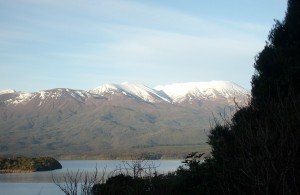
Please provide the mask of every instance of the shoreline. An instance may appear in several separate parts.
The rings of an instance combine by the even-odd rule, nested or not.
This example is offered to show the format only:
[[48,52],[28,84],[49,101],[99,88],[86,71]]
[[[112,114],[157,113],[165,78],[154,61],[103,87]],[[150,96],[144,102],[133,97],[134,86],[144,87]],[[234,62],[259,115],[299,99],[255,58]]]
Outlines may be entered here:
[[2,169],[4,170],[0,170],[0,174],[4,174],[17,173],[27,173],[38,172],[40,171],[31,170],[27,170],[15,169],[17,170],[11,169]]
[[95,160],[112,161],[114,160],[119,161],[123,161],[140,160],[154,161],[159,160],[184,160],[184,158],[168,158],[152,159],[146,159],[130,158],[103,158],[99,157],[101,158],[93,157],[77,157],[71,158],[73,157],[67,158],[63,158],[57,157],[56,159],[60,161],[65,160]]

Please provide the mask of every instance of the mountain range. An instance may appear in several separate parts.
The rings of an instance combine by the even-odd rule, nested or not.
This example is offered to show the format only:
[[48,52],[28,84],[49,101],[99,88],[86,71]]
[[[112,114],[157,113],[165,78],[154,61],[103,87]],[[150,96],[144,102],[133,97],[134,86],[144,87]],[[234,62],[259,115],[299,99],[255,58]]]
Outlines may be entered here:
[[112,151],[128,151],[141,148],[150,148],[162,146],[178,146],[204,144],[207,140],[208,133],[212,120],[220,113],[232,114],[235,110],[237,105],[242,106],[246,104],[249,98],[249,92],[237,84],[227,81],[212,81],[206,82],[177,83],[168,85],[161,85],[151,88],[141,84],[125,82],[121,84],[107,84],[88,90],[77,90],[65,88],[60,88],[31,92],[23,92],[11,90],[0,90],[0,155],[15,155],[19,154],[28,155],[75,155],[108,153]]

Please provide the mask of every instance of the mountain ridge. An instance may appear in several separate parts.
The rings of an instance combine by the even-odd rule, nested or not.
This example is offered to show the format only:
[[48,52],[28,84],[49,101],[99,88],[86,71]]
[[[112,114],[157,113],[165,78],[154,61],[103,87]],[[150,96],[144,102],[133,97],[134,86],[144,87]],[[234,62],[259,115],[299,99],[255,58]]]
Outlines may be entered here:
[[78,90],[67,88],[57,88],[45,90],[41,90],[37,92],[27,92],[11,90],[12,89],[4,90],[0,90],[0,95],[11,94],[19,94],[14,101],[6,102],[16,104],[20,103],[25,102],[38,95],[43,99],[45,95],[50,93],[54,91],[58,91],[56,93],[52,93],[51,97],[56,97],[60,96],[60,92],[66,91],[67,92],[71,91],[71,95],[83,98],[86,98],[92,96],[103,96],[108,94],[113,95],[116,93],[127,95],[138,98],[144,101],[154,103],[158,101],[162,101],[170,103],[178,103],[182,102],[186,100],[191,100],[197,98],[203,99],[216,98],[216,96],[220,96],[224,98],[231,98],[231,99],[237,95],[250,96],[250,94],[247,90],[236,84],[232,82],[226,81],[211,81],[209,82],[199,82],[177,83],[165,85],[159,85],[153,88],[148,87],[142,84],[136,83],[123,82],[122,84],[104,84],[95,88],[88,90]]
[[[0,155],[14,154],[31,155],[43,155],[62,156],[72,154],[81,155],[110,153],[114,151],[128,151],[144,149],[162,146],[179,146],[200,144],[205,145],[211,124],[211,120],[220,113],[227,112],[230,116],[236,109],[236,103],[246,104],[249,93],[245,93],[244,89],[239,87],[232,91],[231,86],[216,88],[206,87],[204,91],[199,85],[184,84],[184,88],[177,89],[186,93],[171,97],[169,90],[159,90],[150,88],[141,84],[122,83],[124,84],[106,85],[89,90],[76,90],[65,88],[59,88],[30,93],[26,92],[6,91],[7,93],[0,94]],[[168,152],[174,153],[179,152],[178,148]],[[165,153],[159,149],[158,152]],[[185,85],[193,86],[189,88]]]

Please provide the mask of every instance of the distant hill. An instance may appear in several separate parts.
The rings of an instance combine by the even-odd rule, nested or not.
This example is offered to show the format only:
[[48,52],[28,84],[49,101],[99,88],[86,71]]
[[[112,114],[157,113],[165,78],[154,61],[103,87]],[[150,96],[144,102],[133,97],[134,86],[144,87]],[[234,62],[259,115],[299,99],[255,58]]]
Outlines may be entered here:
[[209,82],[203,82],[181,83],[162,86],[158,86],[153,89],[141,84],[124,83],[120,84],[106,84],[87,91],[62,88],[53,89],[30,93],[11,90],[0,90],[0,155],[12,154],[33,155],[63,155],[100,154],[104,152],[128,150],[135,148],[148,148],[158,146],[177,146],[202,144],[206,142],[211,118],[219,113],[234,111],[236,102],[243,107],[249,97],[249,92],[243,88],[231,82],[225,81],[213,81]]

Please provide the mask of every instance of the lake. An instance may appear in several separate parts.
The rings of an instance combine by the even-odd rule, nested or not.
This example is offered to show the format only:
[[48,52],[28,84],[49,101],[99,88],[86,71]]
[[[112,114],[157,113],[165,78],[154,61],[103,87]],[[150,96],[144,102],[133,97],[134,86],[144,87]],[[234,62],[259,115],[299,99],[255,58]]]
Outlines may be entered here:
[[[25,195],[44,195],[63,194],[56,185],[52,183],[52,177],[58,178],[68,172],[76,173],[78,170],[90,173],[94,173],[96,166],[100,176],[105,169],[106,176],[108,175],[117,168],[121,166],[123,167],[123,161],[119,160],[61,160],[60,163],[62,164],[63,168],[59,170],[41,172],[25,173],[20,173],[0,174],[0,195],[16,195],[20,194]],[[180,160],[155,160],[153,161],[148,161],[146,165],[154,165],[158,173],[166,173],[171,171],[175,171],[180,165],[182,165]],[[127,161],[129,163],[131,162]]]

